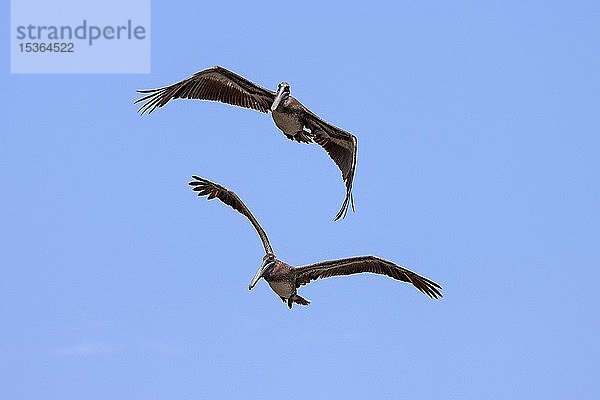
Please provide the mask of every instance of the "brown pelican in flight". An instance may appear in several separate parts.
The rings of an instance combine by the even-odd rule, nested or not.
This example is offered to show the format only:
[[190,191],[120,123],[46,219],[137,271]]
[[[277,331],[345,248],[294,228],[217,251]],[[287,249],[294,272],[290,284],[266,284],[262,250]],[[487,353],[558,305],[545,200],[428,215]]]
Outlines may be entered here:
[[294,303],[308,306],[310,302],[297,294],[297,288],[317,279],[343,275],[348,275],[366,272],[385,275],[394,279],[410,283],[423,293],[434,299],[442,297],[441,288],[438,284],[411,271],[386,260],[373,256],[361,256],[322,262],[305,266],[293,267],[276,258],[265,232],[251,212],[236,194],[224,187],[197,176],[193,176],[194,180],[189,183],[198,194],[198,196],[208,196],[209,201],[215,197],[247,217],[255,228],[263,244],[265,251],[261,266],[249,285],[250,291],[261,278],[265,279],[274,292],[291,308]]
[[336,216],[336,220],[345,216],[349,205],[354,209],[354,203],[352,195],[352,187],[356,164],[357,146],[357,137],[323,120],[290,95],[290,84],[281,81],[276,92],[264,88],[220,66],[216,66],[199,72],[186,79],[172,85],[161,88],[137,91],[144,95],[134,103],[142,102],[140,109],[141,114],[149,113],[177,98],[211,100],[253,109],[266,113],[270,111],[275,124],[284,134],[289,139],[308,144],[313,141],[323,147],[339,168],[346,187],[346,195],[341,208]]

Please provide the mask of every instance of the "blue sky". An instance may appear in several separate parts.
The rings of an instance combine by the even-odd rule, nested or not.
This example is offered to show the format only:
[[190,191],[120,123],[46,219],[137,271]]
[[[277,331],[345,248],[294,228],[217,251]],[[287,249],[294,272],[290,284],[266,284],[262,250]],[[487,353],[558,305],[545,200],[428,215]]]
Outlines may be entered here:
[[[597,282],[600,277],[599,235],[600,9],[599,2],[400,2],[395,5],[297,2],[289,7],[277,2],[233,6],[191,1],[178,3],[154,2],[152,9],[152,73],[135,75],[9,75],[8,36],[0,43],[3,62],[0,131],[0,318],[0,397],[7,399],[88,399],[309,398],[512,399],[597,397],[600,364]],[[324,118],[359,137],[359,158],[354,190],[357,212],[334,224],[332,220],[344,196],[338,169],[320,148],[287,142],[267,115],[210,102],[177,101],[147,117],[136,114],[136,89],[166,85],[212,65],[225,66],[268,88],[288,80],[294,96]],[[191,174],[198,174],[236,190],[265,228],[278,257],[295,265],[368,253],[392,260],[442,284],[445,298],[434,302],[407,285],[379,276],[365,275],[319,281],[301,289],[312,305],[288,310],[263,281],[250,293],[246,286],[261,262],[261,245],[249,222],[223,204],[197,199],[186,185]]]

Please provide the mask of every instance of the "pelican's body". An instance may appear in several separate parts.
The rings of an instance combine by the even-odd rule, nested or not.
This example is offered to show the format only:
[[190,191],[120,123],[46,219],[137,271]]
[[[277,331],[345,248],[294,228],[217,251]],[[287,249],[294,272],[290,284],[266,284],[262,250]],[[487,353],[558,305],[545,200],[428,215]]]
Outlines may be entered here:
[[288,138],[300,142],[307,143],[311,142],[310,132],[304,131],[305,124],[302,118],[302,113],[305,108],[300,102],[291,96],[289,96],[284,101],[283,99],[276,109],[272,111],[272,117],[275,124],[284,134]]
[[273,268],[262,276],[271,288],[284,302],[288,302],[289,306],[295,302],[299,304],[307,305],[309,302],[298,295],[297,296],[295,273],[294,267],[291,266],[280,260],[276,259]]
[[373,256],[361,256],[322,262],[298,267],[292,266],[276,258],[265,231],[263,229],[247,207],[235,193],[217,184],[194,175],[194,180],[190,184],[200,197],[208,195],[208,199],[217,198],[247,217],[255,228],[263,244],[265,251],[261,266],[248,286],[251,290],[261,278],[265,279],[273,291],[291,308],[294,303],[308,306],[309,301],[298,295],[297,290],[300,286],[307,284],[316,279],[367,272],[386,275],[394,279],[410,283],[422,292],[433,298],[442,297],[441,288],[438,284],[411,271],[386,260]]
[[[295,136],[297,132],[303,131],[303,125],[298,115],[295,114],[292,107],[285,107],[288,109],[286,111],[280,110],[276,110],[272,112],[272,117],[276,125],[282,132],[288,136]],[[286,102],[291,103],[294,99],[290,99]]]
[[345,216],[350,205],[354,209],[352,187],[356,164],[357,140],[355,136],[323,120],[290,95],[290,84],[281,81],[276,92],[266,89],[222,67],[216,66],[199,72],[184,80],[164,88],[138,91],[145,95],[135,102],[143,102],[140,113],[149,113],[166,104],[172,99],[178,98],[212,100],[271,113],[276,126],[282,131],[287,138],[303,143],[314,142],[323,147],[339,168],[346,187],[346,195],[335,220]]

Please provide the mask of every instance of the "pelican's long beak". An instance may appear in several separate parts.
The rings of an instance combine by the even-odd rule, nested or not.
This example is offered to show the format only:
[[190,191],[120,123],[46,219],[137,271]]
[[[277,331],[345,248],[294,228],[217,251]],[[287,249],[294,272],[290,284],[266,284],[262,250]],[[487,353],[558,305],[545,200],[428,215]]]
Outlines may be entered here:
[[280,86],[278,89],[275,99],[271,107],[271,111],[275,111],[283,98],[284,88],[283,86]]
[[266,271],[271,265],[274,261],[265,260],[257,272],[252,280],[249,285],[249,290],[252,290],[253,288],[257,283],[263,276]]

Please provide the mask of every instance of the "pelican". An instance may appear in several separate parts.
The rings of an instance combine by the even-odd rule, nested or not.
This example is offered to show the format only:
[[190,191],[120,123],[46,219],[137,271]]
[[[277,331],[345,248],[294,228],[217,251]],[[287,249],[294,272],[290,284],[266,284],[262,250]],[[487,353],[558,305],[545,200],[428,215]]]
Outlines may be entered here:
[[212,100],[252,109],[266,113],[270,111],[275,124],[288,139],[307,144],[314,142],[323,147],[339,168],[346,188],[345,198],[335,220],[345,217],[350,203],[354,212],[354,202],[352,194],[352,188],[357,156],[357,137],[323,120],[290,95],[290,84],[281,81],[276,92],[264,88],[220,66],[215,66],[199,72],[175,84],[161,88],[137,91],[144,96],[134,103],[142,103],[139,109],[140,114],[151,113],[156,109],[163,106],[173,99],[181,98],[190,99]]
[[209,200],[216,198],[248,218],[256,230],[262,242],[265,252],[261,266],[249,284],[249,291],[253,288],[261,278],[265,279],[271,288],[291,310],[293,304],[308,305],[309,301],[298,295],[297,290],[300,286],[305,285],[313,280],[335,276],[356,274],[365,272],[386,275],[394,279],[410,283],[422,292],[432,298],[437,299],[442,297],[440,285],[411,271],[386,260],[373,256],[361,256],[327,261],[299,267],[294,267],[276,258],[265,231],[263,229],[247,207],[235,193],[220,185],[197,176],[192,176],[193,180],[189,184],[199,196],[208,196]]

